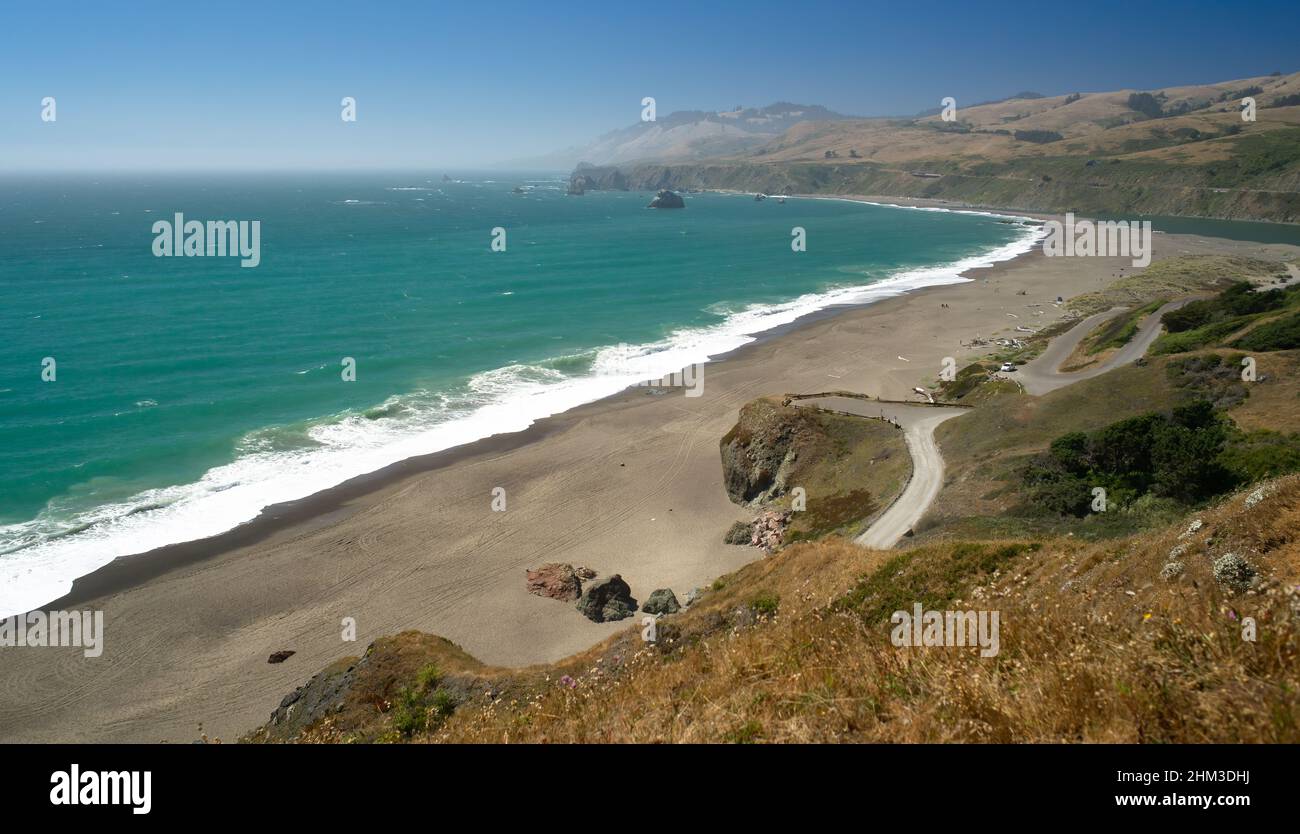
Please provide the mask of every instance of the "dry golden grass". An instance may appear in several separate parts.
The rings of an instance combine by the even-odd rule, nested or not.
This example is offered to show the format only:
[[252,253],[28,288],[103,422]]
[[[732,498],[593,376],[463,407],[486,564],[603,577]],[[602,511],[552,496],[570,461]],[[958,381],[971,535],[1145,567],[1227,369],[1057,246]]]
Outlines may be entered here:
[[[1266,353],[1251,353],[1257,364],[1257,373],[1264,381],[1249,386],[1250,396],[1239,406],[1233,409],[1231,416],[1238,426],[1246,430],[1265,429],[1288,433],[1300,431],[1300,350]],[[1235,354],[1241,352],[1219,350],[1220,353]]]
[[[1012,100],[972,106],[958,101],[957,120],[974,131],[962,134],[948,129],[938,113],[919,119],[870,119],[799,123],[763,149],[761,159],[772,162],[818,161],[828,149],[838,152],[837,164],[872,163],[900,165],[930,161],[999,162],[1074,154],[1201,164],[1231,157],[1236,138],[1204,139],[1238,127],[1244,135],[1300,125],[1300,107],[1270,108],[1273,99],[1300,91],[1300,72],[1280,77],[1258,77],[1197,86],[1164,89],[1164,106],[1169,110],[1186,103],[1194,109],[1181,115],[1151,120],[1129,109],[1128,98],[1135,90],[1083,93],[1080,99],[1066,104],[1066,96]],[[1238,99],[1219,101],[1220,96],[1254,86],[1262,87],[1256,123],[1242,123]],[[1130,151],[1134,145],[1189,129],[1199,131],[1203,138],[1166,147]],[[1046,130],[1061,133],[1064,141],[1042,145],[1019,141],[996,131]],[[850,148],[860,155],[858,159],[849,158]]]
[[[1245,492],[1200,515],[1201,530],[1185,536],[1187,521],[1161,532],[1095,544],[1070,540],[934,545],[896,553],[865,551],[839,540],[797,546],[734,573],[688,611],[659,621],[659,642],[645,645],[635,628],[559,665],[516,672],[484,670],[481,696],[467,698],[447,721],[413,740],[435,742],[1300,742],[1300,476],[1273,482],[1251,509]],[[933,609],[996,609],[1001,615],[1001,653],[982,659],[976,649],[896,648],[889,642],[889,612],[917,602]],[[396,739],[384,713],[374,708],[368,722],[321,721],[297,740]],[[1259,574],[1252,589],[1239,593],[1224,589],[1213,577],[1213,559],[1229,552],[1240,554]],[[1160,575],[1174,547],[1183,546],[1181,576],[1171,582]],[[1257,622],[1257,640],[1244,640],[1241,623],[1248,616]]]
[[1262,259],[1222,255],[1200,255],[1163,259],[1112,282],[1103,290],[1074,296],[1067,301],[1067,308],[1083,317],[1118,306],[1140,307],[1158,299],[1173,299],[1195,294],[1221,291],[1236,281],[1250,281],[1261,285],[1270,281],[1282,268],[1278,263]]

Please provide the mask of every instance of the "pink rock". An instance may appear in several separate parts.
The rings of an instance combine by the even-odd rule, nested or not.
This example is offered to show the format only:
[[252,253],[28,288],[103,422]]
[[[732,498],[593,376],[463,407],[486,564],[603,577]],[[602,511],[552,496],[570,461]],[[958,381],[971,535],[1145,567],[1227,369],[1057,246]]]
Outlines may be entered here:
[[581,595],[581,582],[577,573],[572,565],[561,563],[547,563],[536,569],[527,569],[527,588],[530,593],[540,596],[563,601],[577,600]]

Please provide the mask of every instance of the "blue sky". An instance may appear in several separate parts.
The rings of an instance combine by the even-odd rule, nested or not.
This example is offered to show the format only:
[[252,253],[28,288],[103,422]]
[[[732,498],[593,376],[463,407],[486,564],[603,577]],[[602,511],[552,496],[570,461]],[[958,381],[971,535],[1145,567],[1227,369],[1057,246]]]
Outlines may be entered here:
[[[787,101],[819,104],[854,115],[910,114],[937,105],[944,95],[972,103],[1031,89],[1045,94],[1195,83],[1300,70],[1300,1],[1065,3],[898,2],[572,3],[311,2],[41,2],[7,2],[0,24],[0,169],[408,168],[437,169],[472,166],[546,153],[638,121],[642,96],[655,96],[660,116],[679,109],[723,109]],[[338,118],[343,95],[358,99],[358,120],[347,124]],[[56,97],[58,122],[40,121],[40,100]]]

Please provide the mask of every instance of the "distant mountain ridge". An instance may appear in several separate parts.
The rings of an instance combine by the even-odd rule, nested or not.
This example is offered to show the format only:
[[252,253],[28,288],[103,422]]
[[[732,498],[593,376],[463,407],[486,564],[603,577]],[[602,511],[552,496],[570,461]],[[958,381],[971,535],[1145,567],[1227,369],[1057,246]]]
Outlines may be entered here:
[[676,111],[652,121],[644,121],[606,133],[587,145],[565,149],[537,159],[519,161],[521,165],[571,168],[582,161],[597,166],[650,160],[683,162],[736,154],[760,147],[795,125],[806,122],[837,121],[853,118],[818,105],[806,105],[788,102],[777,102],[761,108],[737,107],[728,111]]
[[[1300,223],[1300,73],[1278,74],[1161,89],[1081,92],[1050,96],[1025,91],[997,101],[969,105],[958,100],[955,113],[925,113],[906,118],[846,118],[822,109],[785,104],[732,114],[674,114],[658,123],[615,131],[587,146],[581,159],[597,168],[582,171],[581,189],[723,189],[780,194],[850,194],[939,199],[970,205],[1031,211],[1160,214]],[[774,108],[781,117],[763,120],[763,113]]]

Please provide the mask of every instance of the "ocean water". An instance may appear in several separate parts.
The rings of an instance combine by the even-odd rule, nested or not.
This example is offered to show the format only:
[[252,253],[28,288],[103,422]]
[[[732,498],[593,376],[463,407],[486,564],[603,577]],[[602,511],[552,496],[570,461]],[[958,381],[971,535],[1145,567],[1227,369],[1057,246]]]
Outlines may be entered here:
[[[757,334],[829,305],[865,302],[914,287],[955,281],[963,269],[1013,256],[1031,247],[1035,229],[987,214],[902,209],[831,200],[756,201],[739,195],[689,194],[685,211],[648,211],[646,192],[565,195],[563,177],[537,174],[461,174],[449,182],[427,172],[311,175],[76,175],[0,178],[0,530],[0,617],[38,607],[69,591],[73,580],[116,558],[229,530],[271,504],[302,497],[405,458],[524,428],[536,420],[743,345]],[[178,212],[192,220],[260,220],[261,265],[245,269],[232,257],[154,257],[152,225]],[[807,229],[807,252],[791,252],[793,226]],[[493,227],[506,229],[506,252],[491,251]],[[342,380],[344,357],[355,359],[356,381]],[[55,381],[41,377],[46,356],[55,360]]]

